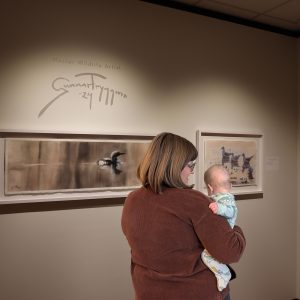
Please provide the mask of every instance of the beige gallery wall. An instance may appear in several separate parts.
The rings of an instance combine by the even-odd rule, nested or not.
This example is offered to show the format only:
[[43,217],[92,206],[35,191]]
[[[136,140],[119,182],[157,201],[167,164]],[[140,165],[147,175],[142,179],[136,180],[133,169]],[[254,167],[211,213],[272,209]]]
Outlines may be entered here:
[[[35,2],[29,10],[24,7],[12,10],[8,2],[8,8],[1,11],[1,35],[4,39],[1,51],[2,66],[0,85],[2,96],[0,100],[0,130],[89,133],[154,134],[164,131],[172,131],[195,142],[196,130],[263,134],[264,163],[263,167],[264,199],[238,201],[239,214],[238,223],[243,229],[247,238],[247,248],[241,261],[234,266],[239,276],[231,285],[233,300],[275,300],[290,299],[296,297],[296,248],[297,200],[296,196],[297,94],[296,40],[285,36],[136,1],[102,1],[94,6],[67,6],[50,4],[46,8]],[[131,300],[133,295],[129,271],[130,251],[120,229],[121,206],[113,206],[6,214],[0,214],[0,280],[1,300],[59,300],[72,299]],[[97,72],[106,77],[107,86],[126,95],[116,97],[113,105],[106,105],[104,101],[86,99],[73,91],[59,98],[39,117],[40,111],[62,91],[52,80],[61,77],[74,82],[76,75]],[[11,18],[18,21],[11,24]]]

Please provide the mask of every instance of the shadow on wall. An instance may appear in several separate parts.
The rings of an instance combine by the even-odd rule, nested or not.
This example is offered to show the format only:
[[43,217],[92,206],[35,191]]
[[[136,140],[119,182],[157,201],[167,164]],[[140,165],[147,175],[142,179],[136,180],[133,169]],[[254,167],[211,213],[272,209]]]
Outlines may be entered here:
[[[101,6],[95,2],[83,4],[78,1],[70,3],[63,0],[59,2],[45,1],[40,2],[34,1],[27,2],[9,1],[2,5],[0,16],[0,30],[2,38],[2,51],[10,54],[21,55],[25,53],[54,46],[76,46],[84,44],[89,45],[95,44],[100,44],[101,38],[103,34],[100,29],[105,25],[110,27],[108,22],[112,13],[106,14],[101,10]],[[105,41],[108,37],[103,36]]]

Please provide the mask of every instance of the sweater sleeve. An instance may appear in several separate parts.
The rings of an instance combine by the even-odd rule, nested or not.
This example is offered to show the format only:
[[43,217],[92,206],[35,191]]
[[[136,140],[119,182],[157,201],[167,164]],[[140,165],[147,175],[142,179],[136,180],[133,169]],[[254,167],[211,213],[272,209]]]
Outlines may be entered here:
[[238,262],[242,255],[246,245],[246,241],[243,233],[240,227],[236,226],[232,229],[225,218],[212,213],[213,212],[207,212],[201,219],[194,223],[194,227],[197,235],[204,247],[213,257],[224,264],[228,264]]

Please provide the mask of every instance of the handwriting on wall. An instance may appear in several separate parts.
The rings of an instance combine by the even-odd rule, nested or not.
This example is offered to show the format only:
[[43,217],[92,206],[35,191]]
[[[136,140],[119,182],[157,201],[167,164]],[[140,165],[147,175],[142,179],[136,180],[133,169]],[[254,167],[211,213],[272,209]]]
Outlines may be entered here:
[[107,77],[97,73],[80,73],[74,75],[74,78],[60,77],[55,78],[52,82],[52,88],[57,94],[54,98],[49,101],[39,112],[38,117],[39,118],[52,106],[59,100],[63,100],[67,95],[75,92],[82,100],[88,101],[90,110],[91,110],[94,102],[102,103],[107,106],[108,105],[112,106],[117,98],[125,99],[127,98],[127,94],[117,89],[111,87],[105,84]]
[[97,68],[102,69],[121,70],[121,66],[117,64],[109,63],[102,63],[98,61],[83,59],[74,59],[66,57],[60,57],[56,56],[52,58],[52,62],[57,64],[68,65],[79,65],[84,66]]

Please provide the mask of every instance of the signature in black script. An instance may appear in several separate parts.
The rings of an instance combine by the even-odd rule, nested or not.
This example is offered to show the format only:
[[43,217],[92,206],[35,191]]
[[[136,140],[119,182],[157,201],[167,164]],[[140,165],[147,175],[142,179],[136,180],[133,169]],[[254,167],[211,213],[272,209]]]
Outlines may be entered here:
[[52,105],[58,100],[62,98],[73,90],[79,90],[78,94],[84,99],[89,101],[89,106],[91,111],[93,100],[96,98],[100,102],[105,100],[105,105],[114,105],[115,96],[118,96],[122,98],[127,98],[126,94],[120,91],[106,86],[97,82],[97,80],[104,80],[108,78],[100,74],[94,73],[81,73],[74,75],[76,78],[80,78],[82,80],[74,80],[72,81],[67,78],[63,77],[58,77],[53,80],[52,85],[52,89],[60,93],[44,106],[40,111],[38,115],[38,118],[42,116],[48,109]]

